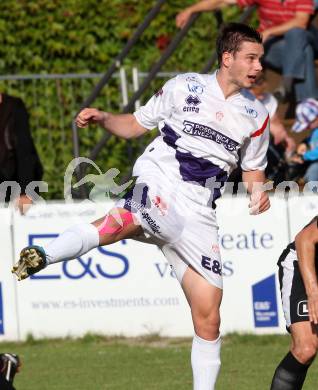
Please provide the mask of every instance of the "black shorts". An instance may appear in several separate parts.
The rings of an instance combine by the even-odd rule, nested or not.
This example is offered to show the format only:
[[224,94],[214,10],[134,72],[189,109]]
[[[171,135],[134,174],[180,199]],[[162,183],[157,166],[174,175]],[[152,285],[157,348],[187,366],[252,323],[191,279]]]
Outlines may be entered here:
[[287,328],[288,330],[291,324],[299,322],[309,321],[307,298],[307,296],[299,268],[296,250],[287,247],[280,256],[278,263],[279,270],[278,273],[281,293],[282,303]]

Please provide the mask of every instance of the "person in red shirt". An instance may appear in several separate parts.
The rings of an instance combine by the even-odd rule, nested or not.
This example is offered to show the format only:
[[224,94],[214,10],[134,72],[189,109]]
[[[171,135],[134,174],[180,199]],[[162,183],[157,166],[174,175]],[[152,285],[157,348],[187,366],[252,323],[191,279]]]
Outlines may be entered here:
[[242,7],[250,6],[254,5],[258,6],[259,26],[259,30],[262,34],[265,48],[264,64],[270,67],[281,71],[283,76],[283,86],[277,90],[277,96],[279,100],[287,100],[294,87],[296,100],[298,102],[308,98],[318,98],[318,90],[315,72],[314,57],[314,51],[313,47],[318,37],[312,32],[307,29],[311,16],[314,12],[314,4],[312,0],[202,0],[197,3],[187,8],[178,14],[176,18],[176,24],[180,29],[185,25],[193,13],[218,9],[228,5],[238,5]]

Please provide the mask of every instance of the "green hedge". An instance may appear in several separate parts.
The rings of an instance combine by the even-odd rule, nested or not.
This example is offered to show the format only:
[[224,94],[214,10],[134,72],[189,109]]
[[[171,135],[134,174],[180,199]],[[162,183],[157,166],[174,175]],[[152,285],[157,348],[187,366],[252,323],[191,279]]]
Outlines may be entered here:
[[[151,8],[155,2],[145,2],[138,0],[7,0],[0,5],[0,74],[77,73],[105,72]],[[31,82],[0,82],[1,91],[22,97],[30,112],[32,132],[45,169],[44,180],[49,183],[49,192],[47,198],[61,198],[63,193],[63,178],[65,169],[72,157],[71,117],[98,80],[70,82],[69,83],[60,81],[35,83]],[[141,71],[147,72],[154,62],[160,58],[161,49],[157,46],[170,40],[177,31],[174,21],[177,12],[194,1],[175,0],[166,2],[159,14],[130,53],[123,66],[129,71],[134,65]],[[178,49],[161,70],[168,71],[199,71],[212,53],[217,32],[216,23],[213,13],[203,13]],[[131,164],[144,141],[134,141],[131,145],[131,153],[127,153],[127,145],[123,140],[111,139],[99,157],[97,163],[103,171],[115,166],[125,175],[129,171]],[[102,91],[101,95],[94,105],[108,110],[121,111],[118,102],[118,79],[112,79],[110,85]],[[93,127],[81,131],[81,156],[88,156],[89,151],[103,133],[102,129]],[[225,20],[235,20],[240,11],[237,7],[232,7],[223,12]],[[147,99],[158,86],[158,79],[152,85],[142,99]]]

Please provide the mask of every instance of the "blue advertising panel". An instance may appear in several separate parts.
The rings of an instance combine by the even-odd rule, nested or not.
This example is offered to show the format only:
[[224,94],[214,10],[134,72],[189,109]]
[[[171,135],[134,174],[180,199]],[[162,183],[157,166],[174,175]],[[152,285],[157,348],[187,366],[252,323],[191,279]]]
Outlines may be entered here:
[[255,327],[276,327],[279,325],[278,322],[277,299],[276,294],[276,286],[275,273],[257,283],[252,286],[253,303],[254,321]]
[[4,326],[3,311],[3,307],[2,290],[2,285],[0,281],[0,334],[4,334]]

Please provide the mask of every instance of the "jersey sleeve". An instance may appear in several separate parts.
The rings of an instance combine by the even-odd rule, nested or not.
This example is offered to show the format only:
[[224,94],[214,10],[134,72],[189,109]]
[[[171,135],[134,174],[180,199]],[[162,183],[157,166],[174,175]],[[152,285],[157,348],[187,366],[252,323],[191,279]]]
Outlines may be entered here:
[[274,95],[270,94],[269,93],[268,104],[265,104],[265,106],[269,114],[270,118],[272,118],[275,114],[277,110],[278,106],[278,102]]
[[170,117],[175,107],[174,98],[175,87],[176,81],[176,77],[166,82],[162,88],[154,95],[150,99],[146,104],[138,109],[134,114],[139,124],[145,128],[151,130],[157,127],[159,122],[166,119]]
[[267,156],[266,158],[269,142],[269,115],[268,115],[262,125],[258,130],[252,132],[249,137],[244,144],[241,150],[241,164],[242,170],[246,171],[257,170],[265,170],[267,163]]

